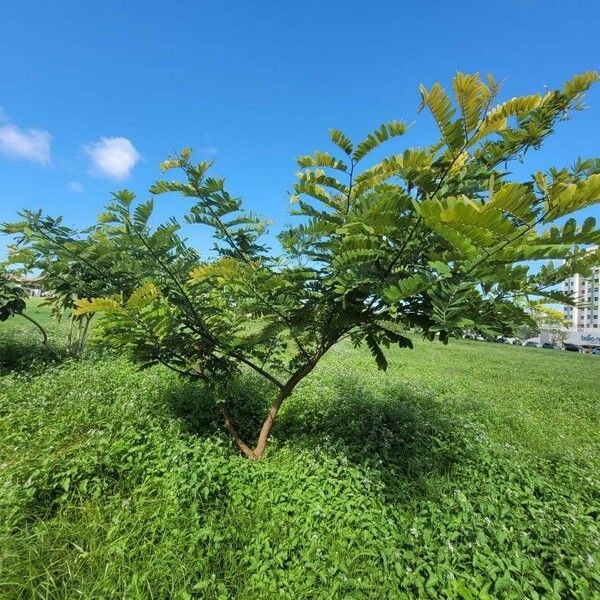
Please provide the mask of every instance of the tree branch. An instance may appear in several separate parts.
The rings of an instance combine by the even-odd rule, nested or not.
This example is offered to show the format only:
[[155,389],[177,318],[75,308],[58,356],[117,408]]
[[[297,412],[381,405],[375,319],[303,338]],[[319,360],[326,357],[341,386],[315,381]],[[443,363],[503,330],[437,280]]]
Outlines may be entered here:
[[227,432],[235,444],[244,455],[254,460],[257,458],[254,451],[240,438],[234,426],[227,406],[224,403],[221,407],[224,420],[224,425]]
[[262,368],[243,356],[233,353],[231,356],[243,363],[267,379],[279,388],[283,388],[284,384],[275,377]]
[[207,339],[218,347],[218,343],[198,314],[185,290],[174,273],[164,261],[158,256],[147,242],[144,237],[135,227],[128,218],[127,221],[132,230],[140,240],[144,246],[173,281],[182,294],[185,300],[188,305],[194,319],[200,327],[199,334]]
[[34,319],[22,312],[20,312],[15,314],[17,314],[30,322],[38,328],[41,333],[43,337],[42,343],[46,348],[54,357],[58,357],[58,353],[50,346],[47,333],[44,327]]

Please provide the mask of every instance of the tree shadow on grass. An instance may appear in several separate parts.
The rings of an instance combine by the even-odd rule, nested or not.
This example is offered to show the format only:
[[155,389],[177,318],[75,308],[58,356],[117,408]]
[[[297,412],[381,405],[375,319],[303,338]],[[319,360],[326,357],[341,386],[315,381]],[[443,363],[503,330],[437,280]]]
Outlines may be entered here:
[[15,372],[27,372],[37,374],[49,366],[58,364],[66,358],[66,353],[60,348],[56,347],[57,355],[52,355],[43,345],[38,337],[30,333],[19,330],[0,331],[0,376]]
[[383,389],[374,390],[365,385],[359,376],[345,374],[334,379],[334,396],[307,407],[301,402],[291,402],[281,416],[274,435],[283,442],[308,447],[330,443],[345,455],[349,462],[357,465],[376,464],[390,500],[394,501],[397,491],[404,490],[407,482],[411,482],[411,495],[417,495],[426,488],[430,489],[433,482],[448,477],[457,465],[471,459],[475,446],[466,442],[465,424],[450,411],[441,410],[441,403],[429,392],[419,391],[402,384],[389,384]]
[[[223,424],[223,416],[218,404],[218,400],[203,384],[189,381],[184,381],[172,389],[166,401],[174,416],[180,420],[188,432],[201,436],[211,435],[218,431],[224,431]],[[269,384],[265,384],[262,380],[251,375],[241,375],[229,384],[228,399],[227,403],[237,429],[243,439],[251,443],[255,441],[269,406],[269,402],[272,398],[273,389]]]
[[[337,454],[343,454],[351,464],[368,466],[378,470],[390,501],[395,502],[406,489],[406,483],[410,482],[411,496],[430,488],[433,481],[448,477],[456,465],[470,459],[474,445],[465,443],[465,425],[452,413],[441,409],[440,402],[426,392],[416,390],[400,384],[388,384],[384,389],[372,390],[359,377],[345,374],[328,381],[327,390],[321,397],[315,397],[300,387],[284,406],[273,431],[270,453],[277,453],[277,447],[282,445],[299,451],[327,447]],[[231,386],[233,400],[231,408],[238,430],[246,441],[254,443],[273,394],[273,388],[252,376],[243,376]],[[197,386],[183,386],[168,399],[175,416],[183,421],[188,431],[197,435],[210,435],[223,430],[221,413],[208,393]]]

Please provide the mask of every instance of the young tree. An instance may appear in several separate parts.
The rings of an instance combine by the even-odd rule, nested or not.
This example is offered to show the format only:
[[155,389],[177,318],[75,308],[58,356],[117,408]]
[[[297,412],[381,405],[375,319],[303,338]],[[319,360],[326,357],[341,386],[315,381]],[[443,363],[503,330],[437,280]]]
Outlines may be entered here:
[[569,322],[562,311],[553,308],[542,304],[536,305],[532,305],[532,314],[537,324],[538,331],[545,332],[549,335],[552,343],[562,347],[568,337],[568,330]]
[[[375,149],[404,134],[408,126],[399,121],[383,124],[356,145],[338,129],[329,133],[339,155],[319,151],[298,159],[300,170],[292,199],[299,221],[279,235],[283,251],[273,254],[261,240],[268,223],[241,209],[241,200],[227,193],[223,180],[208,176],[209,162],[192,163],[189,148],[162,164],[163,171],[179,170],[182,180],[160,180],[149,189],[153,195],[176,193],[190,206],[185,222],[211,227],[215,241],[214,256],[202,261],[177,234],[179,226],[174,220],[156,228],[149,227],[154,199],[138,203],[131,191],[118,192],[95,230],[111,242],[106,248],[107,274],[112,277],[112,264],[128,264],[140,285],[113,295],[77,301],[76,314],[104,313],[101,325],[104,335],[144,364],[161,363],[183,375],[200,379],[216,390],[223,412],[225,428],[241,452],[254,460],[262,456],[281,405],[335,343],[345,338],[368,347],[380,369],[387,367],[384,349],[390,345],[413,346],[406,329],[419,329],[427,339],[446,341],[466,329],[499,335],[531,320],[523,304],[532,297],[571,303],[571,298],[556,290],[556,284],[575,272],[586,272],[600,254],[582,249],[600,239],[594,219],[588,217],[580,227],[573,218],[560,227],[555,221],[600,200],[600,162],[580,161],[572,168],[535,173],[529,182],[510,181],[505,165],[542,144],[557,122],[581,106],[582,94],[599,78],[595,72],[576,76],[558,90],[496,103],[500,88],[493,78],[458,73],[453,81],[454,103],[439,83],[421,90],[422,107],[430,110],[442,135],[434,145],[407,149],[361,168]],[[275,395],[254,444],[242,439],[232,418],[230,380],[241,367],[249,368],[272,384]],[[550,264],[532,275],[525,261],[563,259],[560,268]],[[39,222],[27,224],[33,232],[44,226]]]
[[[53,316],[58,320],[67,316],[70,322],[68,341],[68,354],[79,356],[83,352],[93,314],[77,315],[74,311],[76,302],[81,299],[87,299],[120,293],[130,294],[137,285],[133,269],[122,261],[118,262],[116,250],[100,228],[95,227],[79,232],[64,225],[61,218],[55,219],[42,215],[40,211],[25,210],[21,213],[22,221],[3,225],[2,232],[16,236],[15,244],[11,246],[6,264],[17,268],[22,273],[35,273],[48,293],[44,304],[51,306]],[[134,249],[130,248],[130,261],[135,259]]]

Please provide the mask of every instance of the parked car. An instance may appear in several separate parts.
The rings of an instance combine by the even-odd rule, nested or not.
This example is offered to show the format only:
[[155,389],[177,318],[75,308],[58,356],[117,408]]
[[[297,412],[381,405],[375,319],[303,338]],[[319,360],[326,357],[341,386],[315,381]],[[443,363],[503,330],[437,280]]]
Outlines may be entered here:
[[575,344],[567,343],[564,344],[564,349],[565,351],[574,352],[580,352],[582,351],[580,347]]
[[540,346],[540,344],[536,342],[532,341],[528,341],[523,343],[523,346],[530,347],[534,347],[539,348]]
[[478,341],[486,341],[484,337],[478,334],[469,333],[464,335],[464,338]]
[[595,347],[591,352],[591,354],[600,356],[600,347]]
[[545,349],[556,349],[556,347],[553,343],[547,342],[543,344],[542,343],[542,348]]

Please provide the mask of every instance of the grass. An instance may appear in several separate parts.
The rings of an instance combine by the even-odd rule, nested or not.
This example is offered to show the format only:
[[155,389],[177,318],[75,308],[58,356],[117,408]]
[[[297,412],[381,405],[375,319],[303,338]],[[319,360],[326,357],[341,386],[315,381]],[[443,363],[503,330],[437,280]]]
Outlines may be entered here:
[[[368,353],[340,344],[300,386],[282,411],[267,458],[257,464],[238,457],[221,431],[218,413],[202,388],[158,367],[139,372],[123,357],[92,357],[32,371],[16,369],[0,378],[0,598],[280,598],[285,599],[378,598],[596,598],[600,596],[600,498],[599,357],[455,340],[445,347],[416,340],[416,350],[392,352],[388,373],[377,373]],[[248,435],[258,429],[256,413],[265,407],[269,390],[251,377],[239,380],[236,415]],[[2,330],[2,346],[12,343]]]
[[[40,332],[33,324],[19,316],[15,316],[0,324],[0,375],[15,371],[24,371],[37,372],[46,365],[55,361],[42,344],[42,337]],[[43,305],[44,298],[29,298],[27,307],[26,314],[36,320],[47,332],[52,345],[58,352],[65,351],[68,334],[68,325],[64,322],[58,322],[52,318],[49,307]]]
[[[54,334],[62,336],[63,332],[66,337],[66,327],[64,323],[58,323],[51,315],[50,308],[44,305],[45,298],[30,298],[27,302],[27,308],[25,312]],[[18,317],[8,319],[8,320],[2,324],[2,333],[10,332],[29,333],[37,333],[35,327],[31,324]]]

